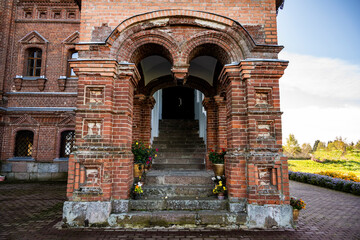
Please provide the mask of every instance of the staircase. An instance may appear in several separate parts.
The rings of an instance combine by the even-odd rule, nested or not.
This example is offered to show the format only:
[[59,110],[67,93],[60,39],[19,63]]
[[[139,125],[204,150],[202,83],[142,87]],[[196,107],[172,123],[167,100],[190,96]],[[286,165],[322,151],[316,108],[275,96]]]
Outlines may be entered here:
[[214,175],[212,171],[206,171],[204,161],[206,152],[204,142],[198,135],[198,122],[194,120],[183,120],[168,119],[161,120],[159,130],[159,137],[154,140],[153,146],[159,149],[158,155],[153,164],[152,169],[146,174],[143,197],[139,200],[130,200],[128,208],[129,212],[123,213],[115,209],[122,209],[113,205],[113,212],[110,217],[109,221],[110,225],[119,227],[132,228],[155,227],[202,227],[206,226],[226,228],[238,228],[246,222],[246,214],[243,212],[228,212],[229,204],[227,200],[218,200],[212,193],[212,189],[215,185],[211,179]]
[[167,119],[165,120],[161,120],[159,126],[159,137],[155,138],[153,144],[159,151],[158,157],[154,160],[153,169],[158,170],[201,170],[205,169],[204,159],[205,159],[206,150],[204,142],[202,138],[200,138],[198,134],[199,124],[197,120],[173,119]]

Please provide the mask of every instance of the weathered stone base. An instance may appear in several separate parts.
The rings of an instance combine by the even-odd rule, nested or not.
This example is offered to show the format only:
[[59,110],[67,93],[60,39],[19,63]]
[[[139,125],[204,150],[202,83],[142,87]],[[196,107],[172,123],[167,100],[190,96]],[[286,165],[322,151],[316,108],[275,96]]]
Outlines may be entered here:
[[5,176],[7,181],[64,181],[67,179],[68,165],[68,161],[60,161],[62,160],[51,162],[38,162],[26,160],[23,161],[19,160],[11,160],[2,162],[1,167],[1,175]]
[[263,228],[267,229],[274,228],[291,228],[293,224],[292,207],[289,205],[265,205],[259,206],[261,205],[247,204],[247,220],[246,225],[250,228]]
[[71,227],[94,226],[106,226],[122,228],[138,228],[161,227],[169,227],[190,228],[205,227],[235,229],[260,228],[266,229],[277,228],[292,228],[292,208],[288,205],[266,205],[262,206],[249,204],[246,206],[247,212],[241,211],[243,205],[236,206],[230,204],[230,208],[236,209],[238,211],[218,210],[196,210],[188,211],[184,210],[150,211],[131,211],[131,203],[127,200],[115,200],[117,201],[99,202],[65,202],[63,210],[63,221],[66,225]]

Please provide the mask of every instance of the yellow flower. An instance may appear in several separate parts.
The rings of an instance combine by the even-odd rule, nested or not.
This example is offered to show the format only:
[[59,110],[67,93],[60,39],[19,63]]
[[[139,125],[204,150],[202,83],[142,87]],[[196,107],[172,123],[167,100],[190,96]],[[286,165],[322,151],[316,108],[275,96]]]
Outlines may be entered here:
[[155,154],[155,157],[157,157],[157,154]]
[[138,145],[138,142],[136,142],[136,145]]
[[222,181],[219,181],[219,186],[222,186]]
[[226,187],[224,185],[223,190],[226,190]]
[[149,145],[149,150],[151,147],[151,145]]

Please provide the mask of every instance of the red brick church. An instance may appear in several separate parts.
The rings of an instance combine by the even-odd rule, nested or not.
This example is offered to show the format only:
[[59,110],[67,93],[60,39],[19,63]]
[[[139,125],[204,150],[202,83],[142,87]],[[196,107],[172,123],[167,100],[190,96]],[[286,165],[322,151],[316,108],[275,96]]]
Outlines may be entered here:
[[[281,115],[279,93],[279,81],[289,62],[278,59],[278,54],[284,47],[277,44],[277,13],[285,0],[206,0],[202,1],[184,0],[143,1],[65,0],[3,0],[0,4],[1,12],[0,47],[0,125],[1,173],[9,180],[56,180],[67,179],[67,200],[64,205],[63,221],[70,226],[150,227],[155,226],[216,226],[234,228],[259,228],[290,227],[292,223],[292,210],[289,204],[289,189],[287,159],[282,152]],[[159,147],[159,155],[146,177],[143,200],[130,200],[130,192],[134,182],[132,144],[136,140]],[[225,173],[228,195],[225,200],[214,200],[208,194],[212,175],[208,154],[212,150],[219,151],[226,148]]]

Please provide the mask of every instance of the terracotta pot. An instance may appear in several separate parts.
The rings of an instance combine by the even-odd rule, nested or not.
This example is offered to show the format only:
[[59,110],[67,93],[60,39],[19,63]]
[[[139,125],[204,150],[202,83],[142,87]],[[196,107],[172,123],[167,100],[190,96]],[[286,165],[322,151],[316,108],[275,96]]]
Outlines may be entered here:
[[144,170],[144,168],[142,164],[134,164],[134,177],[140,177],[142,174]]
[[294,221],[298,221],[299,214],[300,210],[296,209],[293,209],[293,219]]
[[224,200],[225,198],[224,194],[220,193],[218,195],[218,199],[220,200]]
[[224,174],[224,164],[213,164],[213,169],[215,176],[223,176]]

